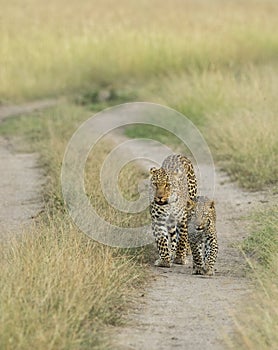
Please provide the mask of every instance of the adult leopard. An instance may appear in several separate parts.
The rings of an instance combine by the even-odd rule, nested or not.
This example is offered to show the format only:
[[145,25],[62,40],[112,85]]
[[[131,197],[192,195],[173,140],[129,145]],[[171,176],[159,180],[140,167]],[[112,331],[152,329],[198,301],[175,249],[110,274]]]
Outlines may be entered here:
[[187,225],[188,215],[188,209],[191,205],[191,202],[196,199],[197,191],[197,182],[192,163],[185,155],[175,154],[167,157],[163,162],[161,168],[150,168],[151,177],[150,186],[151,199],[150,210],[152,221],[152,228],[159,254],[159,258],[155,263],[156,266],[165,267],[170,267],[172,262],[179,264],[185,264],[187,255],[190,249],[188,239]]

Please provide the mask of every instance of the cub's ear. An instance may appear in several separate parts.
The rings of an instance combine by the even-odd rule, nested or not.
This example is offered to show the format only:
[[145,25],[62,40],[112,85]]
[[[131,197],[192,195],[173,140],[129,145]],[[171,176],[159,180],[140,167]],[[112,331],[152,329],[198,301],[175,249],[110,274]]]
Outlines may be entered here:
[[177,176],[181,174],[181,170],[179,168],[175,168],[177,169],[174,169],[173,174],[175,176]]
[[215,203],[213,199],[211,202],[210,200],[210,208],[212,208],[212,210],[215,206]]
[[151,167],[153,168],[150,168],[149,172],[151,173],[149,174],[154,174],[157,169],[155,167]]

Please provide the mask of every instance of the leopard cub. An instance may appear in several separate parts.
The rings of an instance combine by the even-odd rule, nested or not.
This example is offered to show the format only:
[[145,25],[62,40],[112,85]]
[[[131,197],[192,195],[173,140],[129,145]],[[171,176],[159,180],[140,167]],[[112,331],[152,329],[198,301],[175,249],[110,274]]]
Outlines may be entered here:
[[200,275],[206,275],[210,276],[214,274],[214,265],[217,257],[218,247],[216,229],[216,213],[214,201],[202,196],[198,196],[195,200],[191,201],[189,211],[188,233],[188,237],[193,259],[193,274]]

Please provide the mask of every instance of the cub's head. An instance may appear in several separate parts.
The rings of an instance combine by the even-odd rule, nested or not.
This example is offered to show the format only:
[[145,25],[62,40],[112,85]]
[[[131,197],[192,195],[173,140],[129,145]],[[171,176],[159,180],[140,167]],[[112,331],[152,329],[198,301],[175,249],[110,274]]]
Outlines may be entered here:
[[211,223],[211,221],[215,220],[215,205],[213,200],[210,200],[206,197],[197,197],[197,201],[194,201],[194,205],[190,210],[190,223],[194,228],[194,229],[198,231],[202,231],[209,227]]
[[169,175],[165,169],[163,168],[152,168],[150,169],[151,179],[151,184],[154,194],[154,200],[157,204],[161,205],[170,203],[169,202],[169,198],[171,194],[171,183]]

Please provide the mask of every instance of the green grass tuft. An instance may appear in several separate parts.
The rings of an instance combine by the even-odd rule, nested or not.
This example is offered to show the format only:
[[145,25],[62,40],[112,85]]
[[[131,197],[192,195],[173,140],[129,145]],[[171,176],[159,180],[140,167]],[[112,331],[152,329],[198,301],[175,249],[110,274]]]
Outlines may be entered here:
[[278,244],[278,237],[277,233],[278,227],[278,207],[277,205],[266,211],[259,212],[253,215],[253,233],[247,238],[244,241],[242,248],[247,255],[251,260],[256,262],[260,265],[267,269],[272,267],[276,258],[277,260]]

